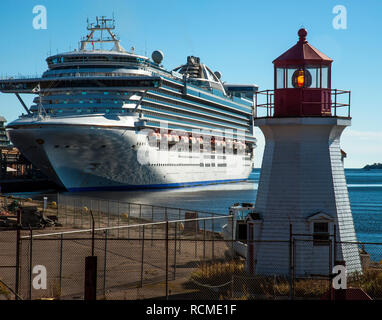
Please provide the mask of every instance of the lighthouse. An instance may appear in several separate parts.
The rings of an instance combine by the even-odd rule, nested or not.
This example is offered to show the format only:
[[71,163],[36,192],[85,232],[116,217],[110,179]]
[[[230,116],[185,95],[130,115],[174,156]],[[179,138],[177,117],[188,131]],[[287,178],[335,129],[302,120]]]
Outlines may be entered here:
[[[361,271],[361,266],[355,231],[346,182],[340,146],[340,137],[345,128],[351,125],[350,108],[350,91],[331,89],[331,70],[332,60],[306,41],[307,31],[300,28],[298,42],[274,61],[274,89],[257,93],[267,95],[267,103],[259,106],[267,107],[267,116],[254,119],[254,125],[260,128],[265,137],[265,146],[255,208],[257,215],[256,221],[249,221],[249,227],[255,224],[256,228],[249,233],[256,242],[248,247],[248,257],[254,261],[246,262],[256,274],[275,275],[289,275],[292,266],[295,276],[327,275],[336,263],[345,264],[347,272]],[[343,97],[348,97],[348,101],[343,102]]]

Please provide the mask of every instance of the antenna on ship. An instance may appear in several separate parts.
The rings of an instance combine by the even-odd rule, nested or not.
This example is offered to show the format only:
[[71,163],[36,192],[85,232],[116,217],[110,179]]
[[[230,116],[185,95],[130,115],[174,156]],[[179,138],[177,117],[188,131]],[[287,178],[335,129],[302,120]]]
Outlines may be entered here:
[[[103,43],[110,42],[114,43],[114,46],[112,50],[120,52],[125,52],[125,51],[120,44],[120,41],[117,36],[113,32],[115,25],[114,14],[112,19],[107,19],[106,16],[96,17],[96,24],[92,23],[91,24],[87,18],[87,29],[89,32],[80,42],[81,46],[80,47],[80,51],[85,51],[88,44],[92,45],[93,50],[95,50],[94,43],[100,43],[102,50]],[[104,30],[110,35],[108,37],[104,37]],[[100,34],[100,37],[95,37],[96,32]]]

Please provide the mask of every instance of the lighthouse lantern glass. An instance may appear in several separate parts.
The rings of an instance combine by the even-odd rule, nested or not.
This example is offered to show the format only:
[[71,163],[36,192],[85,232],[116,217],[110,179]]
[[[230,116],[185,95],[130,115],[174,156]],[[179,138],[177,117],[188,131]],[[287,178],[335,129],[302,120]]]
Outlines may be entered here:
[[276,88],[278,89],[285,88],[284,80],[285,78],[285,69],[283,68],[277,68],[276,71]]
[[324,88],[330,88],[329,69],[329,67],[327,66],[323,66],[321,70],[322,74],[321,78],[322,80],[321,87]]
[[294,88],[330,88],[330,75],[329,66],[313,65],[304,65],[306,66],[292,67],[291,66],[285,67],[277,67],[275,75],[276,79],[275,84],[275,89]]

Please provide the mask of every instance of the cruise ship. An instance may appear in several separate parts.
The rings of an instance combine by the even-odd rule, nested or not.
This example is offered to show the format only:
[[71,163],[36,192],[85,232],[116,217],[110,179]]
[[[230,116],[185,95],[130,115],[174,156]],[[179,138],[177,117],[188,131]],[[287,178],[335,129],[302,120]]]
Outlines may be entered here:
[[[151,59],[135,53],[133,46],[130,51],[124,49],[114,31],[115,25],[114,19],[97,18],[95,23],[87,23],[87,35],[80,40],[79,49],[47,57],[48,69],[38,78],[8,78],[0,80],[0,92],[16,94],[25,111],[18,119],[8,124],[7,129],[11,141],[27,158],[50,178],[70,191],[121,190],[131,189],[180,187],[242,181],[247,179],[253,167],[256,142],[253,130],[253,120],[255,112],[254,96],[259,87],[253,84],[244,85],[228,84],[222,81],[220,72],[214,72],[197,57],[189,56],[185,64],[168,71],[161,65],[165,55],[159,50],[153,51]],[[32,105],[28,107],[23,100],[21,94],[35,95]]]

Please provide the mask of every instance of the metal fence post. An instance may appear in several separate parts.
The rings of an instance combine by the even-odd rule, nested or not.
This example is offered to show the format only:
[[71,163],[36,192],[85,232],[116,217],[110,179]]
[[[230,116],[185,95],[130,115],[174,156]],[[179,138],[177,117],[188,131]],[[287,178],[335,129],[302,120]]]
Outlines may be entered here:
[[64,203],[65,207],[65,218],[66,216],[65,220],[65,224],[68,225],[68,209],[67,200],[65,197],[65,205]]
[[336,240],[337,238],[336,225],[334,224],[333,228],[334,228],[333,232],[334,234],[333,249],[334,261],[334,265],[336,264],[337,256]]
[[15,267],[16,265],[15,280],[15,291],[16,295],[15,299],[19,301],[19,291],[20,283],[19,285],[20,279],[20,265],[21,245],[21,210],[17,208],[17,220],[16,241],[16,260]]
[[101,227],[101,220],[100,205],[100,200],[98,200],[98,226]]
[[75,226],[76,220],[76,205],[74,197],[73,199],[73,226]]
[[289,233],[290,233],[289,238],[289,272],[289,282],[290,296],[290,300],[293,300],[293,261],[293,254],[292,249],[293,251],[292,238],[292,224],[290,224],[290,228]]
[[108,200],[107,204],[108,218],[107,226],[109,227],[110,225],[110,200]]
[[141,260],[141,275],[140,286],[142,289],[143,285],[143,281],[144,267],[144,243],[145,231],[145,227],[143,224],[142,237],[142,243]]
[[179,222],[175,222],[175,226],[174,243],[174,272],[173,270],[174,274],[173,280],[174,279],[175,281],[176,277],[176,270],[177,256],[177,252],[176,254],[177,248],[177,223]]
[[[154,242],[153,240],[154,236],[154,226],[152,223],[151,228],[151,246],[153,246]],[[154,222],[154,206],[151,206],[152,210],[151,209],[152,213],[152,216],[151,221]]]
[[[232,259],[233,261],[235,257],[234,248],[234,237],[235,235],[234,230],[235,232],[234,223],[234,217],[232,214],[231,221],[231,245],[232,255]],[[252,240],[254,239],[250,239],[248,240]]]
[[293,256],[292,267],[292,288],[292,295],[293,299],[295,298],[295,294],[296,276],[296,263],[297,249],[296,251],[297,243],[297,239],[292,238],[292,252]]
[[[131,209],[131,205],[129,202],[128,207],[128,224],[130,227],[130,223]],[[128,228],[128,239],[130,239],[130,228]]]
[[205,218],[203,221],[203,260],[207,259],[206,258],[205,254],[206,252],[205,253],[206,249],[206,225],[205,220],[206,222]]
[[[166,252],[166,268],[165,266],[166,272],[166,279],[165,281],[166,283],[165,287],[166,293],[165,292],[166,300],[168,300],[168,264],[169,252],[168,247],[169,229],[169,223],[167,218],[166,220],[166,238],[165,242]],[[166,212],[166,219],[167,217],[167,210]]]
[[215,229],[214,214],[212,216],[212,260],[216,259],[215,258]]
[[57,199],[56,203],[56,207],[57,211],[56,214],[58,221],[59,219],[60,213],[59,209],[60,203],[60,197],[58,192],[57,191],[56,201]]
[[[139,207],[139,224],[141,224],[142,220],[141,222],[142,218],[141,216],[142,214],[142,204],[140,204]],[[140,225],[139,227],[139,238],[141,238],[142,234],[141,236],[142,231],[142,227]]]
[[105,230],[105,234],[104,251],[104,266],[103,283],[103,294],[105,297],[106,293],[106,282],[107,264],[107,249],[108,231],[110,230]]
[[120,225],[120,201],[118,200],[117,204],[117,208],[118,222],[117,237],[119,240],[120,231],[120,227],[119,229]]
[[30,229],[30,234],[29,253],[29,300],[32,300],[32,279],[33,261],[33,232],[31,226]]
[[[93,201],[91,198],[90,203],[90,207],[89,209],[92,213],[93,207]],[[89,214],[89,228],[91,228],[92,220],[91,221],[91,217]]]
[[64,236],[65,235],[61,234],[60,245],[60,260],[59,277],[59,283],[60,291],[62,294],[62,283],[63,265],[63,240]]
[[328,272],[329,286],[329,291],[331,288],[331,275],[333,267],[332,266],[332,243],[333,243],[331,239],[329,239],[329,262],[328,260],[329,264]]
[[195,224],[195,228],[194,232],[195,232],[194,238],[195,244],[195,259],[197,256],[197,220],[193,220]]
[[81,197],[80,202],[80,219],[81,223],[80,227],[82,230],[83,226],[83,200]]

